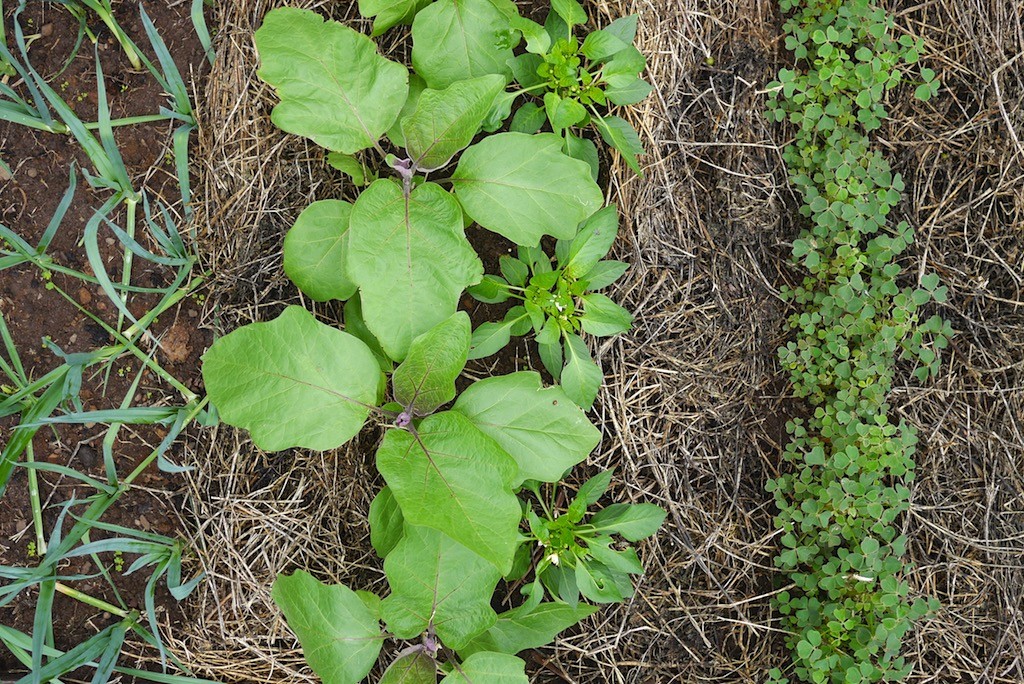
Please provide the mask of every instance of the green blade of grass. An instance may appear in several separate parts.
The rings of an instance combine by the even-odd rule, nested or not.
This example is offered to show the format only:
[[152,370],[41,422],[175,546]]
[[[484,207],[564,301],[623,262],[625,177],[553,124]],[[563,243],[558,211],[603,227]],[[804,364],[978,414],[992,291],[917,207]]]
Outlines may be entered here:
[[36,252],[41,255],[47,250],[64,218],[70,206],[74,196],[77,185],[77,177],[75,161],[71,161],[69,173],[69,185],[55,211],[44,233],[36,247]]
[[56,580],[51,579],[40,582],[33,623],[32,646],[31,652],[32,656],[31,671],[29,677],[30,684],[41,684],[41,674],[43,667],[43,660],[44,654],[43,647],[47,642],[46,637],[52,626],[52,606],[55,593]]
[[24,387],[29,383],[23,367],[18,350],[7,326],[3,312],[0,312],[0,338],[2,338],[10,363],[9,367],[1,357],[0,362],[3,362],[4,371],[10,378],[14,382],[20,387]]
[[203,48],[210,65],[214,65],[215,57],[212,47],[212,40],[207,25],[204,12],[204,0],[192,0],[191,11],[191,18],[197,35]]
[[118,659],[127,631],[125,621],[122,621],[115,625],[111,633],[110,639],[97,664],[91,684],[106,684],[112,675]]
[[166,45],[153,24],[141,3],[139,9],[144,29],[155,53],[163,74],[162,84],[174,100],[176,112],[191,119],[193,115],[192,108],[188,95],[188,89]]
[[72,479],[77,480],[87,485],[107,494],[112,494],[116,492],[117,488],[116,483],[113,485],[98,480],[65,465],[36,461],[34,462],[22,462],[17,465],[28,470],[37,471],[53,472]]
[[[39,427],[19,427],[15,428],[7,444],[0,454],[0,496],[2,496],[9,480],[15,464],[38,431]],[[29,408],[23,415],[24,422],[34,423],[51,414],[66,397],[63,382],[54,382],[43,394],[36,403]]]

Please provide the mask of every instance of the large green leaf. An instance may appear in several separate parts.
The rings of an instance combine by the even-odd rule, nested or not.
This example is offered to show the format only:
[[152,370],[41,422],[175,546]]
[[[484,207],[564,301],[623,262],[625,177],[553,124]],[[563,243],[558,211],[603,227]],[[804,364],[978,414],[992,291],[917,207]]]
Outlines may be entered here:
[[387,669],[381,678],[378,684],[437,684],[437,662],[421,648],[397,658]]
[[471,327],[469,316],[461,310],[414,340],[404,361],[395,371],[392,377],[395,401],[412,409],[415,414],[424,415],[431,413],[439,406],[452,400],[456,392],[455,381],[466,364],[470,341]]
[[282,130],[307,137],[332,150],[352,154],[375,144],[396,119],[405,101],[408,90],[408,71],[404,66],[381,57],[371,39],[335,21],[326,21],[315,12],[294,8],[279,8],[268,13],[254,38],[262,62],[258,75],[277,90],[282,101],[272,111],[271,120]]
[[376,661],[385,638],[380,629],[379,616],[370,608],[373,604],[343,585],[325,586],[303,570],[290,575],[278,575],[272,589],[272,597],[285,616],[289,626],[299,639],[308,664],[326,684],[357,684],[369,673]]
[[261,448],[272,451],[296,446],[322,450],[334,448],[344,443],[359,431],[379,396],[383,377],[376,359],[364,343],[351,335],[321,323],[302,307],[290,306],[274,321],[247,325],[216,341],[204,357],[202,372],[209,397],[225,422],[249,430],[255,443]]
[[501,447],[460,413],[442,412],[424,419],[416,428],[417,434],[395,429],[386,434],[377,452],[377,466],[398,502],[407,523],[438,529],[491,562],[504,574],[510,570],[518,537],[518,527],[521,511],[518,500],[512,492],[511,484],[516,475],[516,463]]
[[411,23],[417,12],[433,0],[359,0],[358,5],[359,13],[365,18],[374,18],[372,36],[380,35],[392,27],[401,23],[406,24]]
[[390,358],[400,360],[405,358],[412,340],[454,314],[464,288],[482,279],[482,264],[465,237],[462,213],[457,200],[433,182],[420,185],[405,197],[401,186],[391,180],[378,180],[360,195],[351,213],[348,264],[350,277],[360,286],[363,318]]
[[356,286],[348,276],[346,260],[349,221],[352,204],[339,200],[322,200],[314,203],[302,211],[285,238],[283,263],[286,274],[303,292],[316,301],[326,301],[332,299],[346,300],[356,292]]
[[523,605],[499,615],[494,625],[484,633],[473,639],[465,648],[459,649],[460,655],[465,656],[482,651],[489,651],[514,655],[527,649],[542,647],[552,642],[561,632],[596,612],[599,607],[581,603],[574,607],[564,603],[548,602],[532,608],[528,605]]
[[554,134],[529,135],[518,133],[503,133],[489,137],[464,151],[452,179],[456,194],[467,214],[480,225],[524,246],[535,246],[545,233],[563,239],[573,238],[581,222],[600,208],[603,202],[602,192],[591,176],[588,164],[564,155],[561,150],[563,140]]
[[487,652],[480,652],[472,655],[465,660],[458,669],[447,675],[440,684],[530,684],[525,672],[525,662],[518,658],[511,655]]
[[417,14],[412,27],[413,46],[411,59],[416,72],[423,76],[430,88],[444,88],[458,81],[491,74],[498,74],[510,79],[511,71],[506,62],[514,56],[516,34],[508,27],[508,21],[490,0],[439,0]]
[[399,639],[414,639],[432,625],[436,634],[447,648],[459,649],[496,623],[496,614],[489,603],[501,574],[490,562],[435,529],[407,525],[405,536],[387,557],[383,566],[392,592],[382,603],[382,613],[389,630]]
[[415,111],[401,121],[406,148],[416,167],[423,171],[432,171],[446,166],[452,157],[468,145],[479,130],[497,95],[505,88],[506,80],[503,76],[493,74],[454,83],[442,90],[426,89],[420,94]]
[[537,372],[519,372],[477,381],[461,394],[453,409],[464,414],[482,431],[490,436],[515,459],[519,467],[515,486],[527,479],[556,483],[568,469],[585,459],[600,441],[601,433],[586,417],[583,411],[558,387],[544,388]]

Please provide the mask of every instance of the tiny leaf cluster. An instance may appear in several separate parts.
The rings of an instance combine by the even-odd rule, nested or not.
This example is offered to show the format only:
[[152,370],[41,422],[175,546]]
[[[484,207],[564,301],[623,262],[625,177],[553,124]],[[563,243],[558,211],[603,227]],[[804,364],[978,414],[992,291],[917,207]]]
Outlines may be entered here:
[[[611,284],[628,266],[605,258],[617,234],[619,218],[597,184],[597,146],[573,130],[588,124],[619,129],[605,105],[633,101],[650,89],[634,84],[646,62],[633,45],[637,18],[625,18],[579,42],[573,31],[588,19],[576,0],[558,0],[545,26],[524,20],[508,0],[360,1],[360,12],[374,19],[374,36],[400,23],[411,23],[413,71],[381,55],[371,38],[310,11],[288,8],[271,11],[254,37],[261,61],[259,74],[280,96],[270,118],[279,127],[326,147],[328,162],[362,188],[355,201],[321,200],[302,211],[284,240],[284,271],[314,301],[344,301],[344,329],[324,324],[301,306],[287,307],[275,320],[243,326],[215,342],[204,357],[203,374],[210,399],[225,422],[248,430],[255,444],[266,450],[336,448],[356,436],[371,418],[384,428],[375,463],[385,483],[368,510],[372,545],[382,561],[389,592],[384,596],[321,583],[303,571],[277,577],[272,593],[315,670],[329,684],[356,684],[370,672],[388,640],[414,642],[389,657],[384,684],[526,683],[525,664],[516,653],[543,645],[597,609],[580,601],[619,602],[633,594],[632,577],[644,572],[633,543],[655,534],[666,514],[654,504],[614,504],[589,514],[612,480],[610,471],[585,484],[563,511],[556,496],[560,480],[596,448],[602,435],[587,417],[603,377],[580,333],[607,337],[630,329],[631,314],[595,290]],[[531,371],[478,379],[459,393],[455,384],[469,359],[487,356],[532,329],[555,386]],[[518,258],[503,256],[500,275],[487,275],[465,232],[473,224],[516,242]],[[459,304],[466,289],[483,301],[521,300],[502,323],[484,323],[475,330]],[[522,585],[523,603],[499,615],[491,603],[502,580]],[[544,78],[537,88],[517,81],[525,56],[537,64],[529,78]],[[582,118],[564,118],[565,101],[585,107]],[[546,118],[525,127],[523,111],[532,107]],[[622,151],[632,165],[642,151],[637,144]],[[554,239],[553,257],[540,245]],[[628,67],[611,63],[628,54]]]
[[[795,126],[795,139],[783,152],[792,182],[803,194],[805,227],[793,245],[792,260],[808,271],[800,284],[782,293],[798,310],[788,319],[795,338],[778,351],[782,365],[790,373],[794,394],[809,403],[810,415],[787,424],[791,438],[783,457],[794,469],[767,483],[776,500],[783,549],[775,561],[793,584],[775,599],[792,651],[795,678],[803,682],[856,684],[901,679],[912,667],[899,656],[901,641],[914,621],[936,606],[931,601],[910,599],[908,583],[901,578],[906,541],[896,519],[908,509],[917,440],[912,426],[890,421],[888,398],[899,359],[915,364],[914,376],[923,381],[937,373],[940,354],[953,330],[940,316],[924,316],[923,305],[945,301],[946,291],[935,274],[925,274],[915,287],[901,286],[897,258],[913,242],[913,230],[904,220],[891,228],[888,219],[905,185],[871,143],[870,135],[886,116],[885,95],[904,81],[903,64],[915,64],[924,48],[922,42],[907,35],[893,40],[893,18],[864,0],[781,0],[782,10],[792,12],[785,24],[786,44],[804,68],[782,70],[770,89],[768,116]],[[916,96],[926,100],[938,91],[933,71],[922,68]],[[769,677],[774,682],[788,681],[777,669]]]

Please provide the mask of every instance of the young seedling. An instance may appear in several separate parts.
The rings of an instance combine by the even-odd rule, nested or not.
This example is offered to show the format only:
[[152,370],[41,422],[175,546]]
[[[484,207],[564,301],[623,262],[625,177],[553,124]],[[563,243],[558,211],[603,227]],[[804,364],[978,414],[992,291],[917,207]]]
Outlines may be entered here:
[[512,299],[522,302],[509,309],[501,323],[483,323],[473,332],[470,359],[487,357],[504,348],[512,338],[533,331],[544,366],[575,403],[588,410],[592,406],[602,379],[601,369],[592,358],[581,333],[605,337],[629,331],[633,316],[606,296],[595,292],[613,283],[628,267],[627,263],[603,259],[611,248],[618,231],[618,215],[614,206],[609,206],[590,216],[573,239],[557,241],[554,260],[538,247],[518,247],[518,258],[504,254],[500,259],[501,276],[487,275],[480,284],[469,288],[470,295],[485,303],[499,303]]
[[520,552],[528,559],[535,546],[541,548],[541,561],[536,565],[534,582],[523,589],[528,605],[539,603],[545,591],[555,600],[576,607],[581,597],[596,603],[612,603],[624,601],[634,594],[630,575],[641,575],[644,570],[633,545],[619,545],[613,534],[629,542],[638,542],[655,534],[666,517],[666,511],[653,504],[614,504],[588,516],[588,508],[598,501],[610,485],[612,473],[609,469],[595,476],[582,485],[564,512],[555,514],[555,497],[557,486],[550,486],[550,496],[544,497],[539,483],[532,481],[524,484],[524,489],[531,491],[540,507],[539,515],[532,506],[526,509],[525,517],[530,531]]

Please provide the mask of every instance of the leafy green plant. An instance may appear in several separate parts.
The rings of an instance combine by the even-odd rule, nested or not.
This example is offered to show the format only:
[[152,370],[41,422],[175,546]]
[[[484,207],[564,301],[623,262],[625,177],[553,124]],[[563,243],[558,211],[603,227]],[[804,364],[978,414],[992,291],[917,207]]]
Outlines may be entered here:
[[[558,239],[559,271],[543,289],[551,296],[560,279],[584,307],[564,323],[572,353],[590,355],[577,331],[611,320],[628,329],[629,315],[606,298],[589,293],[597,268],[612,282],[605,256],[618,229],[615,209],[606,209],[589,164],[564,154],[564,138],[552,133],[505,132],[488,135],[521,91],[508,91],[515,48],[520,41],[514,4],[497,0],[440,0],[434,3],[361,3],[361,12],[376,14],[375,34],[400,21],[412,22],[412,72],[379,54],[367,36],[307,11],[286,8],[270,11],[256,35],[261,77],[276,89],[281,100],[270,116],[280,129],[308,137],[328,149],[327,161],[362,188],[354,202],[324,199],[304,209],[284,239],[284,270],[304,294],[317,301],[344,300],[344,330],[322,323],[300,306],[288,307],[273,321],[245,326],[216,341],[204,357],[203,374],[210,399],[226,422],[246,429],[263,449],[332,449],[352,439],[370,419],[385,428],[375,458],[386,485],[369,506],[371,541],[383,563],[390,593],[382,597],[340,585],[326,586],[302,571],[277,578],[272,594],[302,644],[311,666],[328,684],[357,683],[372,669],[387,638],[415,642],[391,657],[383,682],[526,682],[519,651],[548,643],[595,608],[531,592],[526,603],[499,616],[491,606],[498,582],[526,577],[535,543],[519,493],[527,486],[556,483],[598,445],[601,435],[570,396],[573,365],[557,365],[564,386],[545,387],[538,372],[522,372],[476,380],[456,397],[456,382],[469,358],[472,337],[469,316],[457,310],[463,291],[483,281],[483,266],[463,233],[471,222],[516,242],[532,263],[516,261],[521,269],[554,272],[539,243],[546,235]],[[601,544],[608,533],[621,532],[612,505],[575,529],[580,539]],[[590,407],[601,372],[592,362],[586,372]],[[652,534],[665,516],[650,505],[645,529]],[[616,580],[621,598],[632,593],[629,572]],[[598,568],[602,560],[581,554],[578,566]],[[538,303],[545,297],[539,279],[530,295]],[[529,304],[543,318],[552,305]],[[572,516],[549,521],[556,529]],[[452,167],[447,179],[431,175]],[[604,514],[610,527],[594,527]]]
[[[583,484],[563,513],[555,514],[557,485],[550,486],[550,495],[545,498],[537,481],[526,482],[524,488],[532,492],[541,511],[539,516],[532,507],[525,512],[529,528],[528,542],[537,545],[542,551],[542,558],[536,567],[534,583],[525,592],[529,598],[526,605],[539,604],[545,589],[551,597],[575,608],[581,596],[596,603],[620,602],[632,596],[633,586],[629,576],[643,574],[643,569],[635,549],[628,545],[619,549],[613,535],[617,535],[629,542],[636,542],[654,535],[666,517],[666,512],[654,504],[613,504],[592,515],[584,522],[590,506],[596,503],[606,491],[611,481],[612,471],[604,471]],[[523,562],[528,558],[529,544],[519,547]]]
[[618,217],[615,207],[609,206],[591,216],[572,239],[557,241],[554,260],[538,247],[518,247],[518,259],[507,254],[500,257],[501,276],[487,274],[482,282],[468,289],[471,295],[483,302],[498,303],[513,299],[523,302],[509,309],[502,321],[482,323],[473,333],[470,359],[487,357],[503,349],[513,336],[534,331],[542,361],[556,382],[560,381],[568,396],[581,407],[589,409],[594,402],[603,376],[581,336],[581,331],[601,338],[630,330],[632,315],[604,295],[594,292],[613,283],[628,267],[627,263],[603,259],[612,246],[618,230]]
[[512,25],[526,38],[526,52],[508,61],[516,80],[534,99],[518,109],[511,122],[511,130],[533,133],[538,131],[547,123],[551,130],[563,137],[565,154],[589,162],[596,178],[598,167],[597,149],[592,141],[579,135],[575,129],[592,125],[608,145],[619,151],[625,161],[637,174],[643,175],[637,159],[645,153],[636,130],[625,119],[606,113],[609,105],[631,105],[641,102],[651,93],[652,87],[638,75],[646,68],[646,57],[633,45],[637,31],[638,16],[634,15],[617,19],[605,28],[588,32],[581,41],[575,34],[576,29],[587,22],[586,12],[576,0],[556,2],[543,27],[527,18],[515,17]]
[[[783,296],[798,308],[788,321],[796,337],[778,352],[782,364],[790,373],[794,394],[807,400],[812,415],[787,424],[791,437],[783,459],[794,468],[767,483],[777,503],[782,550],[775,562],[793,584],[774,599],[792,650],[794,677],[805,682],[856,683],[900,680],[912,667],[899,655],[901,641],[915,620],[937,606],[932,601],[909,599],[910,587],[901,576],[908,568],[901,559],[906,544],[896,520],[908,508],[917,438],[911,425],[890,422],[887,402],[898,358],[917,364],[914,374],[921,382],[937,373],[940,353],[953,331],[937,314],[924,318],[920,307],[946,299],[937,274],[923,274],[916,287],[900,286],[897,258],[913,241],[913,231],[905,221],[888,228],[886,219],[899,200],[904,184],[867,137],[887,115],[883,97],[904,80],[901,62],[916,63],[924,45],[908,36],[892,40],[893,18],[861,1],[782,0],[782,10],[794,12],[785,24],[787,46],[807,67],[806,71],[783,69],[769,89],[769,117],[796,126],[795,140],[783,152],[793,182],[803,195],[807,225],[793,245],[793,260],[809,272],[798,286],[784,289]],[[938,90],[933,71],[923,69],[916,96],[927,100]],[[772,682],[788,681],[779,669],[769,673]]]

